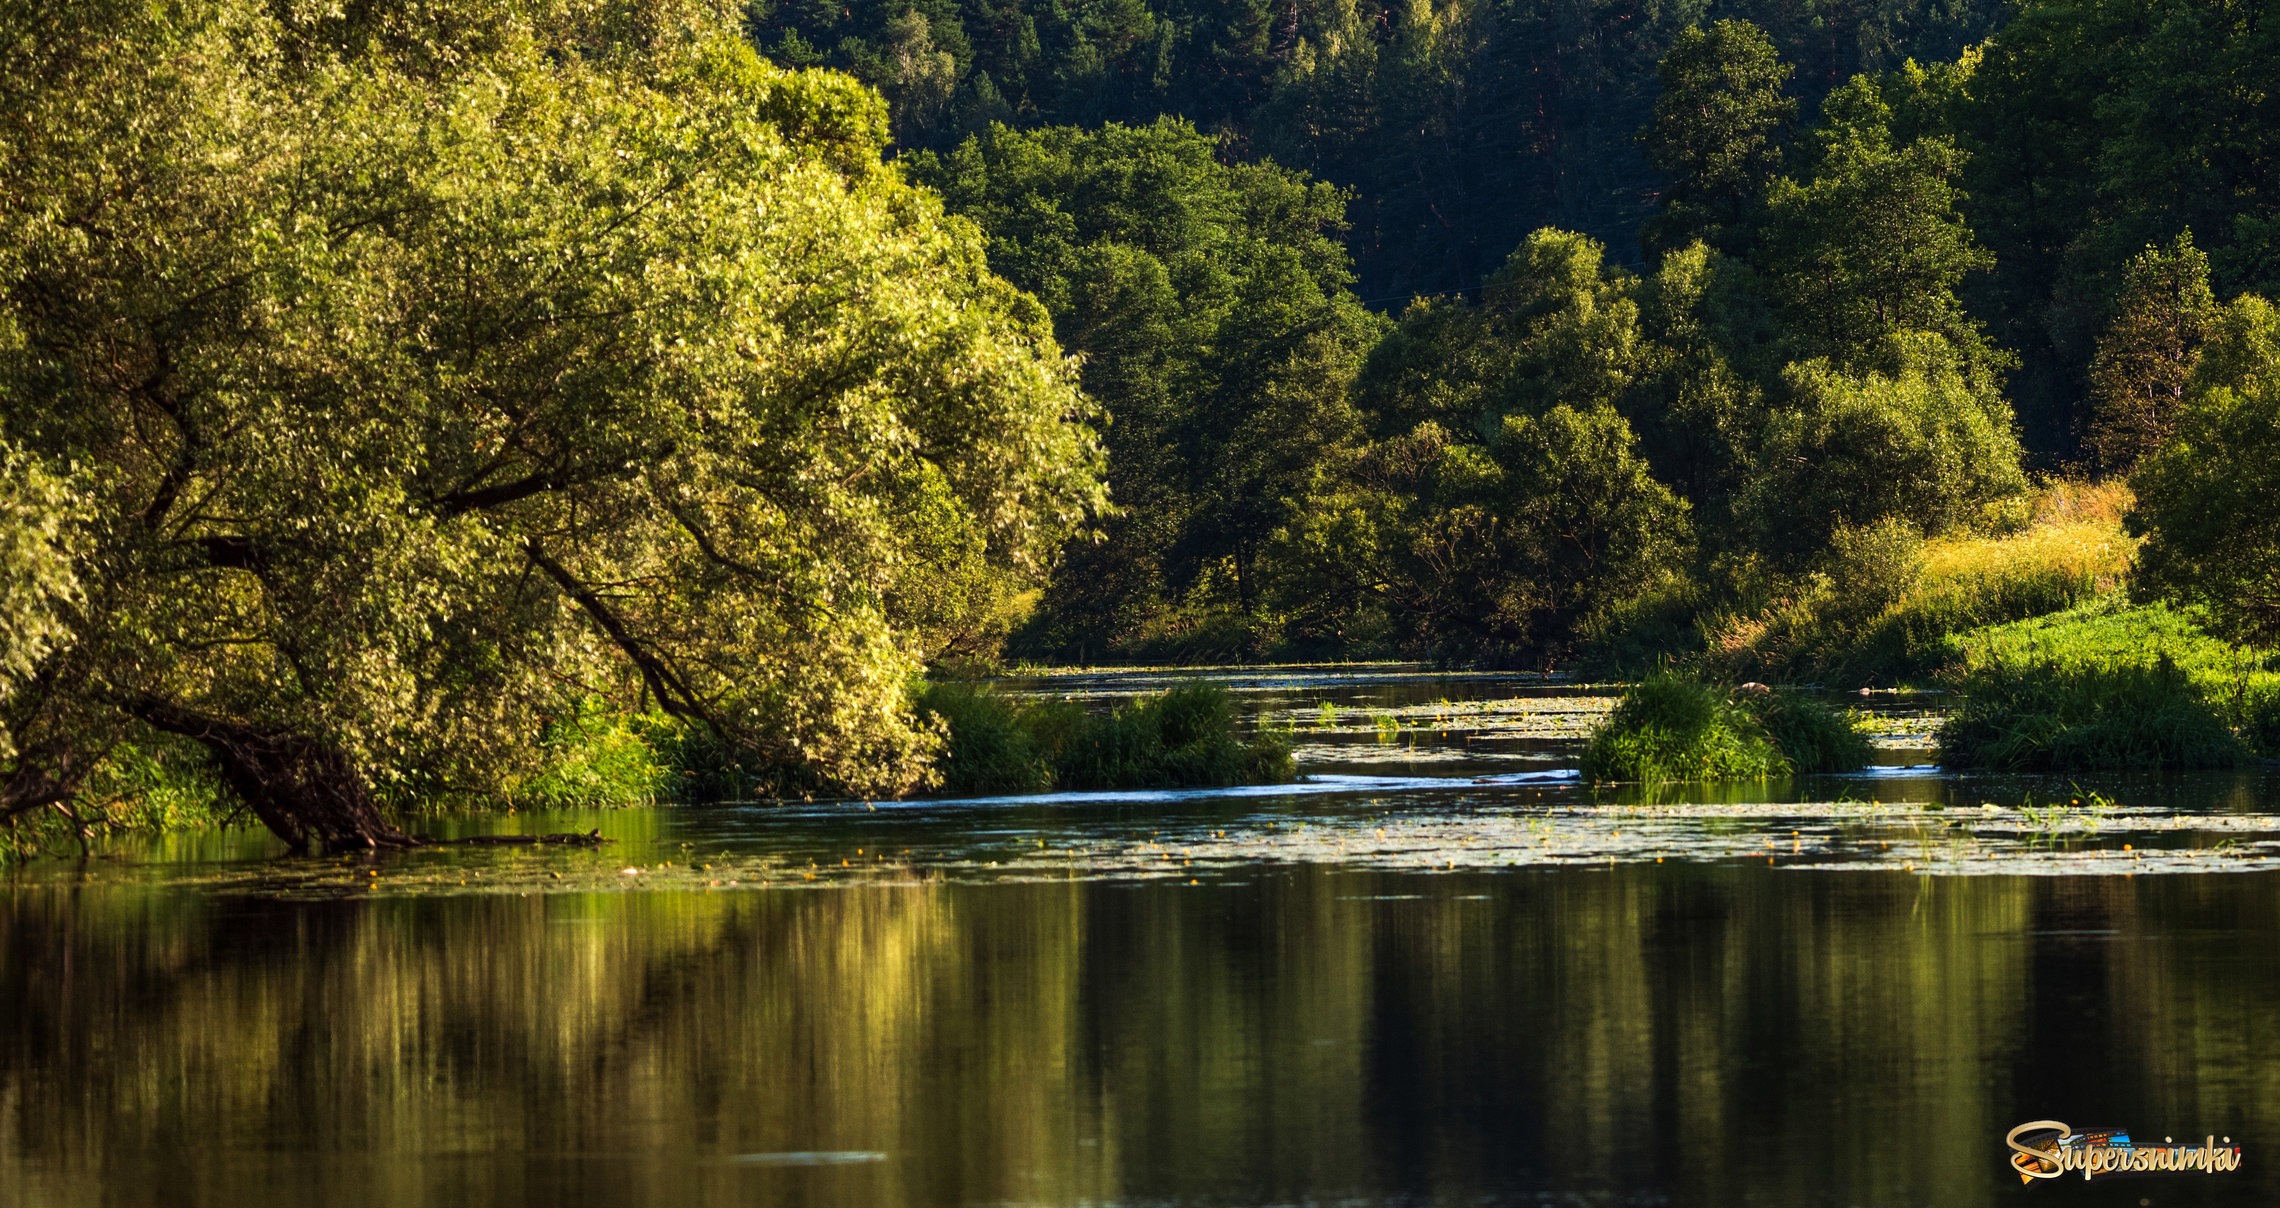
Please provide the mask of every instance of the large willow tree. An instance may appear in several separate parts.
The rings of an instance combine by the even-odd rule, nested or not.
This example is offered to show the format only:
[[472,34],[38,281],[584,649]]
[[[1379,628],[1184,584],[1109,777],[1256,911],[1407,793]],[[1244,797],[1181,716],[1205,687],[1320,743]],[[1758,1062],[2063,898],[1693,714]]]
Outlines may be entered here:
[[886,117],[878,96],[846,77],[766,66],[707,7],[555,0],[320,4],[289,0],[0,0],[0,549],[12,551],[0,582],[0,815],[68,802],[109,748],[148,727],[203,743],[236,793],[293,845],[406,842],[375,806],[389,794],[494,787],[529,767],[540,717],[597,696],[656,707],[715,733],[796,790],[890,792],[922,778],[933,739],[909,714],[903,688],[923,652],[894,604],[917,565],[947,548],[1016,568],[1100,505],[1099,457],[1073,377],[1036,305],[988,273],[977,234],[881,163]]

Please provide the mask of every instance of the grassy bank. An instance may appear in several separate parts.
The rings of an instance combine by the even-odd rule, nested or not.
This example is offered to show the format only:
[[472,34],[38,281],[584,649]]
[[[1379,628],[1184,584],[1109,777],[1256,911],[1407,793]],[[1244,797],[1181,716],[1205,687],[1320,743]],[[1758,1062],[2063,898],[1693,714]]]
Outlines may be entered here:
[[1787,693],[1732,694],[1711,685],[1679,676],[1658,675],[1633,686],[1595,734],[1580,763],[1585,777],[1600,782],[1647,782],[1761,779],[1791,774],[1847,770],[1865,765],[1871,759],[1871,746],[1852,717],[1813,700]]
[[1826,566],[1764,609],[1707,620],[1697,667],[1709,678],[1852,686],[1923,681],[1957,662],[1957,636],[1983,627],[2061,612],[2111,593],[2125,582],[2136,543],[2121,526],[2131,498],[2120,484],[2058,483],[2043,490],[2030,503],[2026,527],[2005,535],[1959,535],[1921,542],[1904,530],[1871,531],[1842,540]]
[[2222,767],[2257,758],[2280,758],[2280,654],[2239,649],[2202,631],[2189,616],[2160,604],[2133,606],[2117,595],[2058,614],[1976,630],[1957,638],[1956,681],[1965,694],[1965,707],[1941,730],[1942,761],[1961,766],[2024,770],[2064,770],[2137,767]]
[[1241,738],[1233,699],[1224,687],[1195,682],[1100,713],[1069,702],[1025,700],[973,683],[943,682],[928,684],[917,699],[920,709],[939,718],[947,729],[947,747],[938,765],[944,791],[965,793],[1049,789],[1212,786],[1286,781],[1294,774],[1288,737],[1271,731]]

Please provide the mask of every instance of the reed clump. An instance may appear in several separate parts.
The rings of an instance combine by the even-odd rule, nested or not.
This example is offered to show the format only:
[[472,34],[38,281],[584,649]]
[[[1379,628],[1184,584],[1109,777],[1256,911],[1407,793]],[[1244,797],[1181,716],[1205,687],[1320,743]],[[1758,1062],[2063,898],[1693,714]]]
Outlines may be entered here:
[[1840,710],[1812,698],[1787,692],[1770,692],[1745,700],[1745,706],[1788,761],[1792,772],[1803,774],[1842,772],[1860,768],[1872,762],[1873,748],[1855,712]]
[[985,684],[937,682],[925,685],[917,699],[918,709],[940,720],[946,731],[946,747],[936,766],[943,791],[962,793],[1059,789],[1203,787],[1283,782],[1294,776],[1290,736],[1270,729],[1244,735],[1233,697],[1223,686],[1199,682],[1176,686],[1163,693],[1098,712],[1070,702],[1025,700],[1004,694]]
[[1599,782],[1646,782],[1766,779],[1790,774],[1849,770],[1867,764],[1873,752],[1856,716],[1800,695],[1762,690],[1753,695],[1730,693],[1713,685],[1673,674],[1652,675],[1631,688],[1593,737],[1581,760],[1584,776]]

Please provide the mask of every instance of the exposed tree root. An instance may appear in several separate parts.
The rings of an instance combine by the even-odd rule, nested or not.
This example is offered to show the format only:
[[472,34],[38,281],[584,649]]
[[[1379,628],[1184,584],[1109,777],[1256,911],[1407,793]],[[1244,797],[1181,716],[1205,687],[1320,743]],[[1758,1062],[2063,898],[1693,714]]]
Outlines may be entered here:
[[191,711],[164,701],[149,699],[136,702],[131,712],[153,727],[197,741],[214,753],[225,783],[268,828],[298,853],[320,844],[327,850],[419,847],[422,841],[387,822],[349,755],[332,744],[297,733],[261,730],[244,724]]

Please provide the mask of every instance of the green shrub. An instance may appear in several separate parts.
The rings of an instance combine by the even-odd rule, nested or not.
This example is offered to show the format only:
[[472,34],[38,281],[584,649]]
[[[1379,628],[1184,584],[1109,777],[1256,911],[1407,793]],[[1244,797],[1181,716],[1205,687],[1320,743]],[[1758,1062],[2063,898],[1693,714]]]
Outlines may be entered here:
[[2052,661],[2016,664],[1993,659],[1968,672],[1963,681],[1965,704],[1941,729],[1938,738],[1943,764],[2011,771],[2053,771],[2136,768],[2201,768],[2234,766],[2248,759],[2248,751],[2204,692],[2166,652],[2153,665],[2073,665]]
[[2223,309],[2191,383],[2174,431],[2131,477],[2139,506],[2129,519],[2132,530],[2146,536],[2133,589],[2141,599],[2164,598],[2198,609],[2214,631],[2243,642],[2280,645],[2280,512],[2271,505],[2280,495],[2280,309],[2254,295],[2244,295]]
[[631,715],[592,704],[545,726],[540,746],[544,770],[520,783],[508,799],[518,806],[545,808],[648,805],[669,794],[672,788],[671,769],[659,748],[673,749],[667,733],[678,728],[671,720],[660,715]]
[[1787,693],[1769,693],[1750,702],[1747,708],[1796,773],[1846,772],[1870,764],[1874,750],[1861,728],[1858,717],[1850,711],[1840,711],[1818,701]]
[[1583,774],[1594,781],[1641,781],[1758,779],[1788,773],[1790,764],[1755,717],[1715,687],[1677,676],[1658,675],[1633,686],[1595,734],[1581,761]]
[[2267,759],[2280,760],[2280,677],[2273,677],[2266,682],[2245,687],[2239,695],[2240,735],[2257,755]]
[[1293,776],[1289,736],[1269,730],[1242,739],[1232,695],[1222,686],[1199,682],[1179,685],[1162,694],[1096,713],[1065,702],[1022,701],[979,684],[929,683],[920,690],[917,707],[941,720],[949,734],[938,768],[946,792],[986,792],[1065,788],[1191,787],[1278,782]]
[[939,718],[947,730],[946,744],[935,766],[946,789],[962,792],[1022,791],[1048,788],[1055,774],[1049,752],[1039,738],[1046,706],[1016,701],[979,683],[951,681],[926,683],[917,695],[916,708]]
[[238,814],[239,804],[223,783],[208,753],[194,742],[174,736],[148,732],[112,748],[90,774],[66,816],[60,809],[42,809],[9,817],[0,824],[0,865],[25,860],[42,854],[78,850],[81,828],[91,840],[135,832],[149,833],[217,826]]

